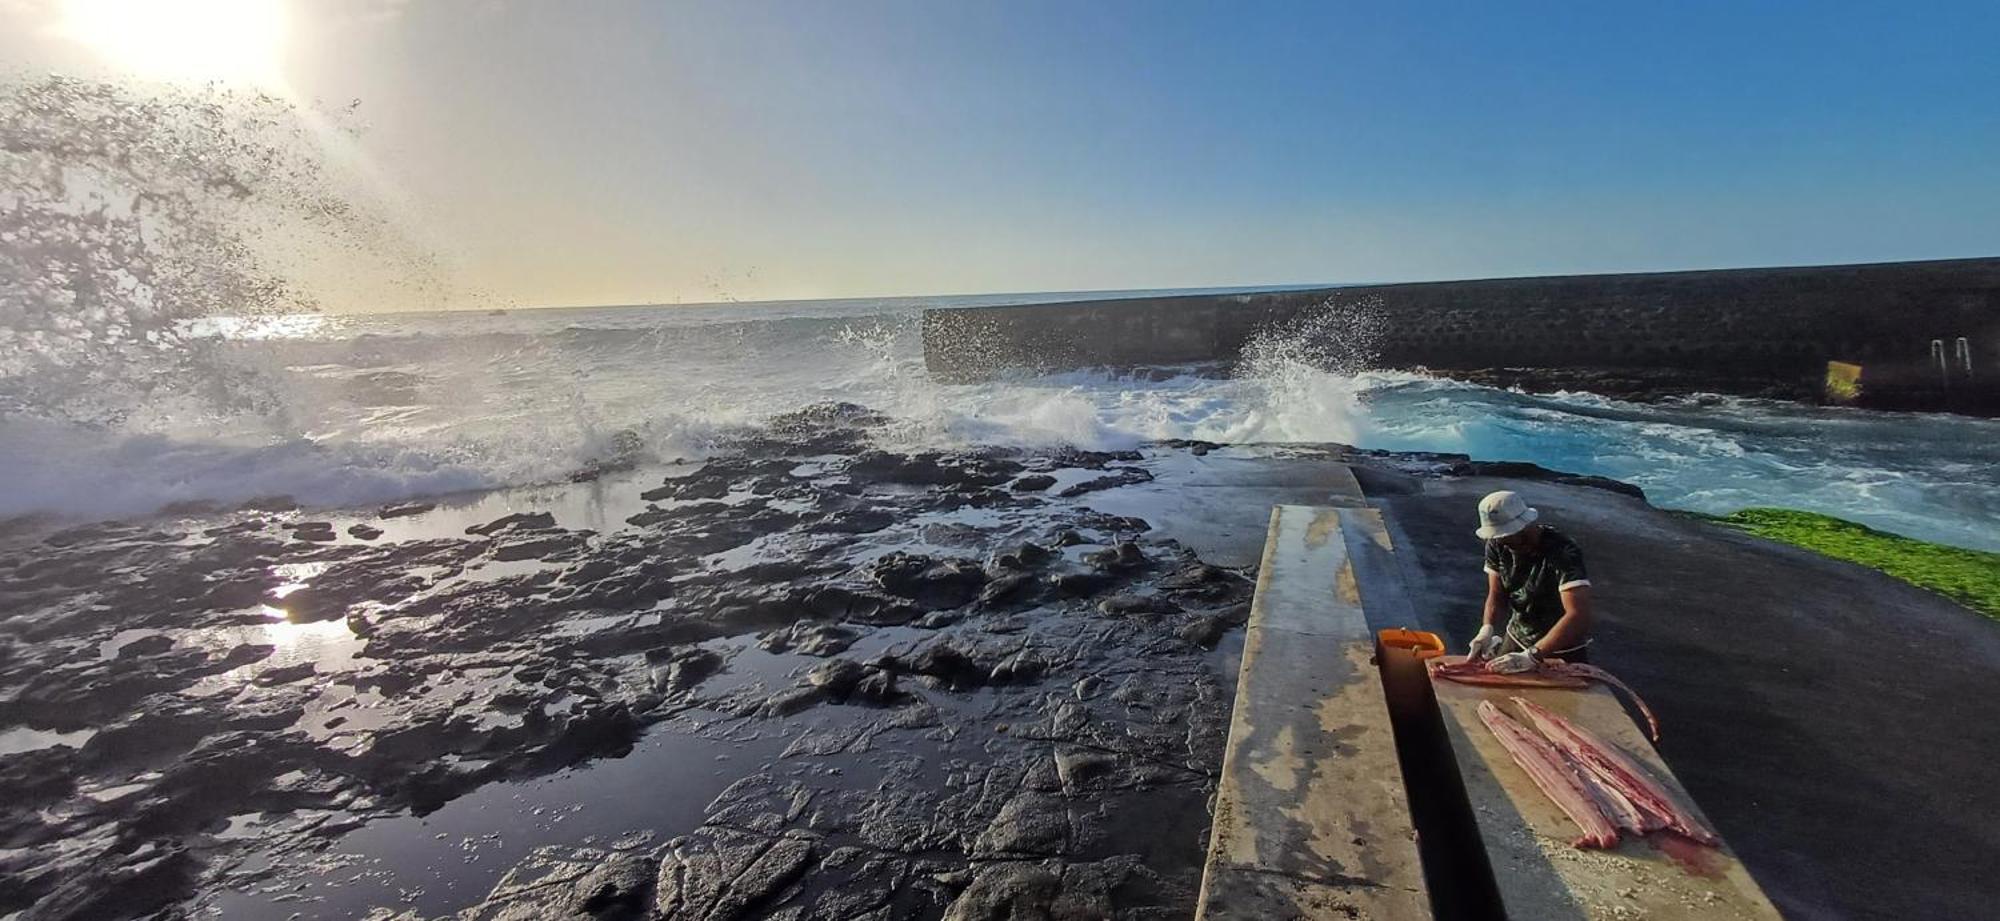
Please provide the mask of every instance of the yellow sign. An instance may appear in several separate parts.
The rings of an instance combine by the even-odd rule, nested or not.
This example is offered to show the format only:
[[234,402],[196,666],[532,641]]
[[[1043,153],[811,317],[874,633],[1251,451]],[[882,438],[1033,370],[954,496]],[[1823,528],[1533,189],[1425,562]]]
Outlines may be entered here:
[[1861,378],[1863,369],[1860,365],[1837,361],[1828,361],[1824,387],[1824,396],[1830,401],[1840,403],[1851,403],[1859,397],[1862,391]]

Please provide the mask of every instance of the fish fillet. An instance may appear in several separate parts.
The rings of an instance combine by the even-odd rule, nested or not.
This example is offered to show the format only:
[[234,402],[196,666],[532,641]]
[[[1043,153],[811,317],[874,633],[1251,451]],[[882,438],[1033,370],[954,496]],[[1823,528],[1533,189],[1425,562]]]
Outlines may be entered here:
[[1630,699],[1646,720],[1650,738],[1658,742],[1660,733],[1658,720],[1644,700],[1629,686],[1605,670],[1586,664],[1568,663],[1558,659],[1541,660],[1534,671],[1508,674],[1497,673],[1490,670],[1485,662],[1468,661],[1464,656],[1445,656],[1428,660],[1431,676],[1474,686],[1494,687],[1580,689],[1586,687],[1590,681],[1598,681],[1621,691]]
[[1504,713],[1490,701],[1482,701],[1477,708],[1481,718],[1513,759],[1545,794],[1581,829],[1582,835],[1572,843],[1577,847],[1615,848],[1619,841],[1619,830],[1607,815],[1603,804],[1586,775],[1567,757],[1550,743]]
[[1555,747],[1570,755],[1598,780],[1602,789],[1636,808],[1642,817],[1640,833],[1665,827],[1703,845],[1718,846],[1718,837],[1672,796],[1667,789],[1621,750],[1549,710],[1521,697],[1513,697],[1514,702],[1529,720]]

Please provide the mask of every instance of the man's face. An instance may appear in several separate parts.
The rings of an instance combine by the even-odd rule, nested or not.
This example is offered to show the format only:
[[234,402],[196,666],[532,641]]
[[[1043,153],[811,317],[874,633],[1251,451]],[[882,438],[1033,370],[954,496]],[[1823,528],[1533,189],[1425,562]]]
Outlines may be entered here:
[[1530,525],[1520,531],[1508,536],[1497,539],[1498,543],[1510,550],[1517,552],[1533,546],[1535,533],[1539,525]]

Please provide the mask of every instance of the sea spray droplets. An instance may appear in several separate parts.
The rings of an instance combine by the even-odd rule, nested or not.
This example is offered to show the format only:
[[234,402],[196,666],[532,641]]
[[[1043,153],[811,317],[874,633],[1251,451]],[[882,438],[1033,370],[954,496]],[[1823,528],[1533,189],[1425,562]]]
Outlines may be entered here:
[[[325,264],[345,249],[378,252],[394,234],[336,186],[318,143],[327,121],[272,96],[219,89],[141,91],[110,84],[53,77],[0,88],[0,243],[0,412],[104,425],[124,422],[141,406],[162,398],[195,400],[224,415],[275,411],[276,402],[255,371],[221,361],[217,341],[188,335],[186,322],[202,317],[268,314],[312,308],[317,300],[294,281],[283,247],[299,265]],[[397,266],[422,264],[422,258],[396,258]]]
[[1384,318],[1379,298],[1344,300],[1332,297],[1292,319],[1260,331],[1246,344],[1236,370],[1237,379],[1253,384],[1260,390],[1251,413],[1227,441],[1360,441],[1365,411],[1358,396],[1367,387],[1357,379],[1377,361]]
[[1329,298],[1289,320],[1269,326],[1253,336],[1242,351],[1241,366],[1251,376],[1289,366],[1302,366],[1350,376],[1372,368],[1378,359],[1384,323],[1383,306],[1379,296],[1356,299]]

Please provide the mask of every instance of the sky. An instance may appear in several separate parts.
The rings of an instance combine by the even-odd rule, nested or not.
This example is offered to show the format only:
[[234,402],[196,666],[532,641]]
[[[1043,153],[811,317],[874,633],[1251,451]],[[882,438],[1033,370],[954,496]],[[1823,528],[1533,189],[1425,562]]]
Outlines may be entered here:
[[[417,238],[497,303],[541,305],[1385,281],[2000,255],[2000,3],[1626,3],[777,2],[527,2],[523,0],[152,0],[144,27],[114,9],[106,35],[78,36],[74,5],[120,0],[0,0],[0,60],[10,72],[262,81],[311,106],[354,109],[363,127],[356,148]],[[191,59],[221,63],[222,73],[186,73]],[[257,27],[183,29],[215,18]]]

